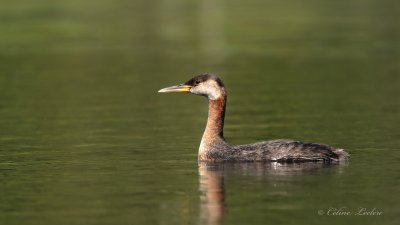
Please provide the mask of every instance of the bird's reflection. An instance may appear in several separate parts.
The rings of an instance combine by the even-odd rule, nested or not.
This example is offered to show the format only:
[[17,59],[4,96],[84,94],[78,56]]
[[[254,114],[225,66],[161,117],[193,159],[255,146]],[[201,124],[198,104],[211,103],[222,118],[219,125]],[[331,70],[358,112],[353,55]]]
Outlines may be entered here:
[[219,224],[223,216],[225,209],[225,199],[224,178],[224,174],[223,164],[215,164],[203,163],[199,162],[200,188],[201,195],[200,198],[200,224],[204,224],[215,225]]
[[285,164],[275,162],[273,163],[217,163],[199,162],[200,194],[200,224],[215,225],[221,224],[227,207],[225,200],[225,193],[224,178],[230,174],[234,174],[259,177],[267,179],[277,176],[286,176],[288,177],[303,174],[312,174],[324,168],[332,169],[336,172],[341,172],[342,165],[332,165],[321,163],[309,162],[311,163],[297,163]]

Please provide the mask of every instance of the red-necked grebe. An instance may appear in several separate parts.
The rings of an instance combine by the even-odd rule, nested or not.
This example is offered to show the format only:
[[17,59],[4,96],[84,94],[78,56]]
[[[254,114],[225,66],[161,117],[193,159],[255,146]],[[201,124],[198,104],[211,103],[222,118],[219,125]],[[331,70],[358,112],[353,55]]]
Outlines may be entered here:
[[316,161],[331,162],[335,162],[344,160],[348,158],[349,154],[342,149],[337,149],[323,144],[313,143],[305,143],[300,141],[288,140],[273,140],[244,145],[231,145],[226,142],[223,135],[224,120],[227,97],[225,87],[221,79],[214,75],[210,74],[201,74],[182,84],[161,89],[159,92],[187,92],[207,97],[209,106],[208,117],[207,123],[200,145],[198,155],[198,160],[215,162],[226,161],[267,161],[290,162]]

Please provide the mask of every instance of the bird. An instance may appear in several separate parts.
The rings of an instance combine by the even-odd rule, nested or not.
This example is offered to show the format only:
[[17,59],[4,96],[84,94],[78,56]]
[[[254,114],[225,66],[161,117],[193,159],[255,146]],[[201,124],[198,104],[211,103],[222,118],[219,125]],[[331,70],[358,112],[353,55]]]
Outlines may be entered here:
[[225,139],[223,133],[225,115],[227,100],[227,92],[223,81],[215,75],[210,73],[203,73],[192,78],[185,83],[160,89],[158,93],[191,93],[197,95],[208,97],[208,116],[206,126],[200,144],[198,152],[198,161],[213,162],[284,162],[282,163],[315,162],[332,163],[345,161],[349,158],[349,154],[343,149],[335,148],[324,144],[314,143],[310,143],[286,139],[282,139],[265,141],[249,144],[235,145],[229,144]]

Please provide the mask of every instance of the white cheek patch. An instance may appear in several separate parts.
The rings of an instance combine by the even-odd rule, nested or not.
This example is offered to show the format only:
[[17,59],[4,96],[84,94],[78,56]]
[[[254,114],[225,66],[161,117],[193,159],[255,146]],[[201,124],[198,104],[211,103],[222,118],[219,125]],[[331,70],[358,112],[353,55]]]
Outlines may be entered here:
[[194,88],[192,88],[191,92],[195,94],[198,94],[207,96],[210,100],[214,100],[219,98],[222,94],[222,90],[221,89],[215,81],[211,80],[209,81],[207,81],[199,85]]
[[208,91],[208,97],[210,100],[214,100],[219,98],[221,95],[221,91],[217,88],[213,88],[209,90]]

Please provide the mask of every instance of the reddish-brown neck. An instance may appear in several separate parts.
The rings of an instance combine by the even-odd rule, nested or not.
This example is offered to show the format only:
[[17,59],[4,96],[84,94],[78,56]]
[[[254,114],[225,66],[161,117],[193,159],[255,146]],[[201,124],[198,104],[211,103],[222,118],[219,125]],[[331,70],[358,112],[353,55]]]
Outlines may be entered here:
[[209,100],[209,108],[207,124],[200,144],[199,150],[199,154],[198,156],[199,160],[214,160],[215,156],[209,155],[213,153],[218,152],[227,147],[227,144],[224,139],[223,134],[224,121],[226,101],[226,95],[223,95],[218,98],[214,100]]
[[226,96],[222,96],[215,100],[209,100],[209,105],[208,118],[206,128],[204,133],[203,138],[212,139],[218,137],[223,138],[223,132],[224,122],[226,103]]

